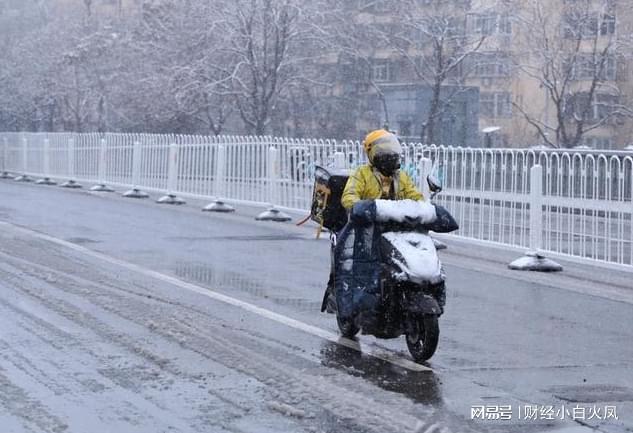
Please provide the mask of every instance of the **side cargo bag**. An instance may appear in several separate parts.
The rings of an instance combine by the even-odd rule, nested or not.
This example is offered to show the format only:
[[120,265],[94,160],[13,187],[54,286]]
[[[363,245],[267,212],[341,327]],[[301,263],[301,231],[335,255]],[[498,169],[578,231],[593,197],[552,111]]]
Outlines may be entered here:
[[[324,168],[317,166],[315,170],[315,180],[313,189],[310,219],[318,223],[321,229],[324,227],[332,232],[337,232],[343,228],[347,222],[348,218],[346,209],[341,205],[341,199],[349,174],[341,171],[331,172]],[[320,230],[317,236],[319,236]]]

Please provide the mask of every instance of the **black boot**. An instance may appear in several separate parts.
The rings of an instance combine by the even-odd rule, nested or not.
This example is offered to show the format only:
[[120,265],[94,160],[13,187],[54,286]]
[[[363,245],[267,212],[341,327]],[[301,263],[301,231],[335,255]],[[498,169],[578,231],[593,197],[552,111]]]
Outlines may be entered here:
[[333,276],[331,272],[329,278],[324,294],[321,308],[321,312],[326,312],[332,314],[336,313],[336,302],[334,292],[334,287]]
[[436,298],[441,309],[442,314],[444,312],[444,308],[446,301],[446,291],[445,282],[442,282],[437,288],[436,294]]

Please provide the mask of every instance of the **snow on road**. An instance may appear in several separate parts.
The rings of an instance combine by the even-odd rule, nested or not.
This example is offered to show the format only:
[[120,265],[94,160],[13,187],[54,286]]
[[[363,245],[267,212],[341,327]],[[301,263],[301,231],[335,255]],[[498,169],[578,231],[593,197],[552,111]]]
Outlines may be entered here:
[[187,296],[175,286],[119,267],[101,263],[77,252],[2,225],[0,231],[0,328],[4,330],[0,339],[0,404],[9,414],[0,416],[14,431],[69,432],[102,431],[149,432],[170,431],[319,431],[319,424],[340,423],[335,431],[412,431],[413,427],[434,418],[434,409],[421,407],[402,397],[374,393],[370,385],[306,359],[289,346],[281,347],[253,334],[251,328],[239,329],[227,318],[249,314],[234,308],[230,311],[211,302],[204,304],[194,296]]
[[253,221],[259,209],[240,208],[235,215],[207,215],[194,204],[173,208],[106,195],[0,181],[0,383],[0,433],[47,432],[311,432],[467,432],[532,433],[581,426],[568,420],[553,422],[517,419],[502,423],[470,420],[472,405],[567,405],[593,400],[595,404],[617,404],[620,421],[587,421],[607,433],[620,433],[633,425],[633,390],[631,330],[633,294],[630,275],[566,262],[564,272],[553,276],[508,271],[507,264],[517,253],[446,240],[450,248],[440,253],[448,275],[447,313],[442,317],[440,347],[426,372],[404,367],[408,358],[403,340],[378,340],[362,335],[359,342],[337,340],[334,317],[318,313],[328,265],[328,240],[313,241],[311,229]]

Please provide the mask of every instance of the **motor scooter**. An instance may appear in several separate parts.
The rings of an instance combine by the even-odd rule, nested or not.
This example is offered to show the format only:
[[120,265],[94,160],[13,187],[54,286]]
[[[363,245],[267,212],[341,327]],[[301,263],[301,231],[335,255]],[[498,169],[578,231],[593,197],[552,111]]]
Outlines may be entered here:
[[[437,348],[439,340],[439,318],[443,314],[446,297],[444,272],[432,238],[427,234],[430,230],[438,232],[449,232],[458,229],[457,224],[445,208],[426,201],[400,200],[374,200],[358,202],[352,210],[348,225],[341,233],[348,233],[360,224],[366,232],[368,225],[373,225],[371,232],[377,237],[376,252],[379,257],[378,288],[372,296],[378,298],[377,307],[368,310],[362,308],[351,317],[341,317],[338,306],[335,279],[331,278],[325,295],[322,309],[336,314],[338,327],[343,336],[352,338],[359,332],[381,338],[396,338],[404,335],[408,349],[416,362],[423,362],[432,357]],[[347,242],[339,236],[332,235],[332,273],[349,271],[353,265],[348,258],[336,257],[344,248],[337,248],[337,242]],[[433,197],[441,191],[441,185],[432,175],[426,178]],[[348,287],[344,281],[339,287]]]

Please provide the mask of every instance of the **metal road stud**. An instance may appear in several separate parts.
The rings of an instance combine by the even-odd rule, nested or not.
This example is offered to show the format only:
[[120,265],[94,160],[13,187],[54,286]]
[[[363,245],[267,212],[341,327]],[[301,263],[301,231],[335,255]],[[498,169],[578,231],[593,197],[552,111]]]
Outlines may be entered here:
[[60,186],[65,188],[76,189],[82,188],[82,185],[71,179],[66,182],[62,183]]
[[37,181],[36,180],[36,184],[41,185],[54,185],[58,184],[54,181],[52,181],[49,177],[45,177],[41,179]]
[[114,192],[114,190],[106,185],[104,184],[99,184],[90,188],[90,191],[95,192]]
[[130,190],[124,193],[123,192],[123,197],[130,198],[140,199],[144,199],[149,197],[149,194],[137,188],[134,188]]
[[563,267],[559,264],[550,259],[546,258],[541,252],[535,251],[528,251],[524,256],[510,263],[508,267],[513,270],[547,272],[559,272],[563,270]]
[[266,221],[285,222],[290,221],[291,217],[279,210],[273,207],[273,208],[266,210],[268,211],[263,212],[256,217],[256,220],[261,221]]
[[220,200],[217,200],[204,207],[202,210],[206,212],[214,212],[227,213],[234,212],[235,208],[227,204]]
[[156,200],[156,203],[163,204],[178,205],[182,205],[186,204],[185,200],[173,194],[168,194]]

